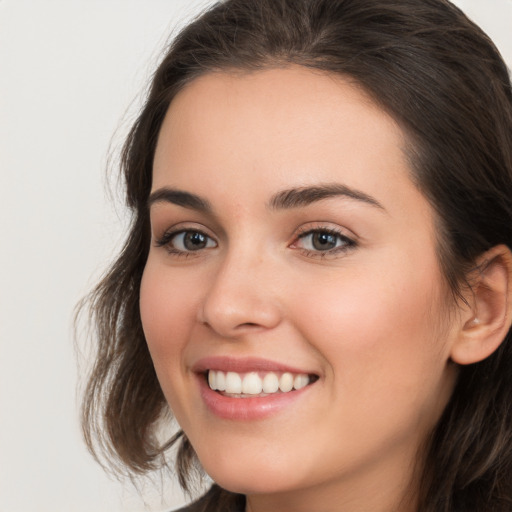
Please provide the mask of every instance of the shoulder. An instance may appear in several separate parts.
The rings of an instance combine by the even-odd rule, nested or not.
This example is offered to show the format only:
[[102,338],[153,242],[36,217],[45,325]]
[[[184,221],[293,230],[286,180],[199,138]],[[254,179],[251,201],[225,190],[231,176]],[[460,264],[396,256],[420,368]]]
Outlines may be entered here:
[[245,497],[242,495],[238,495],[227,492],[216,485],[213,485],[205,495],[191,504],[179,509],[173,512],[245,512]]

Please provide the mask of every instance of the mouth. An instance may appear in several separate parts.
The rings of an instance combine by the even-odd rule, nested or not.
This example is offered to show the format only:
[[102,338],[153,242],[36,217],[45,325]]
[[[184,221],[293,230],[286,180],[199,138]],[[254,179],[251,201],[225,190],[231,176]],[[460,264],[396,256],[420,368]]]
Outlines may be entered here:
[[308,392],[320,378],[317,374],[283,364],[259,358],[246,358],[242,359],[226,357],[209,357],[198,361],[192,368],[198,380],[201,397],[208,410],[216,416],[225,420],[245,421],[250,420],[262,420],[303,402],[301,398],[311,394]]
[[246,398],[265,397],[278,394],[289,393],[300,390],[313,383],[318,380],[318,376],[314,374],[270,371],[256,371],[244,372],[226,371],[209,369],[203,374],[206,380],[210,389],[217,392],[223,396],[234,398]]

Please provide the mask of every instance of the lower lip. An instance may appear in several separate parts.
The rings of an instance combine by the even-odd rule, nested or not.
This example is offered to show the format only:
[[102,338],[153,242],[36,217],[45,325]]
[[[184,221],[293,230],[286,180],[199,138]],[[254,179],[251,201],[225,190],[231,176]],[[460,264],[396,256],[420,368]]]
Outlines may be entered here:
[[203,375],[199,375],[200,389],[202,399],[210,411],[217,416],[223,419],[242,421],[250,421],[263,419],[275,414],[288,407],[310,389],[313,383],[301,389],[283,393],[270,394],[266,396],[246,398],[235,398],[223,395],[211,389],[208,385]]

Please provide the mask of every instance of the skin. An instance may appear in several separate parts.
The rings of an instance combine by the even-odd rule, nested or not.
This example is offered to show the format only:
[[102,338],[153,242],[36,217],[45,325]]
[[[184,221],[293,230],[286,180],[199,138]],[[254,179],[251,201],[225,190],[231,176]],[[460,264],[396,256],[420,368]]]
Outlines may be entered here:
[[[243,74],[216,73],[202,76],[185,87],[172,102],[160,132],[154,163],[153,193],[165,186],[195,194],[211,203],[212,213],[157,200],[151,207],[152,243],[141,286],[141,313],[143,326],[160,384],[175,416],[194,447],[205,470],[224,488],[248,495],[248,511],[386,512],[415,511],[416,466],[424,439],[438,419],[452,391],[456,374],[449,355],[461,329],[456,315],[446,315],[449,299],[436,254],[436,238],[432,208],[410,179],[410,170],[404,151],[406,140],[399,126],[358,88],[341,78],[296,67]],[[203,403],[193,365],[206,356],[259,357],[292,365],[316,374],[320,379],[287,408],[260,421],[237,421],[216,417]],[[355,189],[375,199],[380,206],[341,195],[286,209],[269,208],[269,199],[282,190],[336,183]],[[337,237],[338,251],[316,251],[305,232],[324,229],[337,231],[355,243],[347,246]],[[159,247],[163,235],[172,229],[204,232],[209,238],[205,248],[185,251],[178,237]]]

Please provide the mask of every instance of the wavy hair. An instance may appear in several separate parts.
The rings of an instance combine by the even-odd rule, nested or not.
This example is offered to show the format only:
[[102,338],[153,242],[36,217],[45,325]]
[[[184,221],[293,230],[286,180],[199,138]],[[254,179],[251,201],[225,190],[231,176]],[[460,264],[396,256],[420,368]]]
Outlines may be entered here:
[[[212,6],[181,31],[168,48],[153,77],[147,99],[123,147],[121,169],[126,188],[126,202],[132,214],[132,225],[121,253],[85,302],[96,330],[97,354],[84,396],[82,414],[85,438],[91,451],[139,474],[164,465],[166,449],[178,442],[177,468],[181,483],[186,489],[195,458],[194,451],[181,431],[162,446],[155,434],[159,419],[169,412],[155,373],[143,333],[139,310],[139,289],[150,243],[149,215],[147,206],[152,180],[152,165],[158,134],[170,102],[179,91],[197,77],[213,71],[233,70],[250,71],[295,64],[351,78],[400,124],[410,143],[411,177],[436,211],[438,233],[437,250],[440,264],[449,287],[456,297],[477,257],[498,243],[512,247],[512,91],[508,69],[490,39],[455,6],[446,0],[227,0]],[[499,349],[485,361],[461,367],[453,395],[427,443],[418,512],[510,512],[512,508],[512,343],[509,333]],[[237,497],[217,488],[210,494],[211,510],[225,510]]]

